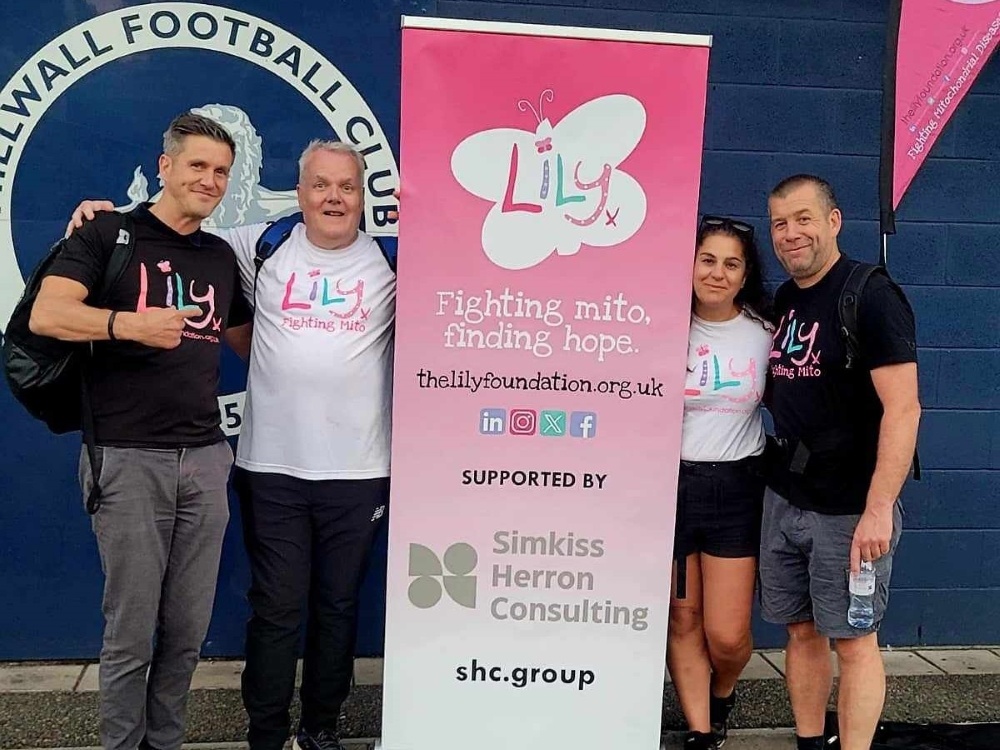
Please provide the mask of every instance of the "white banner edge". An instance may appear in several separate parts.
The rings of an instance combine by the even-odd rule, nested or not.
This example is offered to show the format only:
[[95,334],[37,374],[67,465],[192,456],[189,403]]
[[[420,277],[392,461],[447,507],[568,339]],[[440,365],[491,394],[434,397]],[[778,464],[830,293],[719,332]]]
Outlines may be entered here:
[[532,24],[509,22],[479,21],[446,18],[402,15],[401,20],[401,28],[411,28],[448,31],[457,31],[568,38],[602,41],[616,41],[664,44],[699,47],[712,47],[712,35],[699,35],[664,32],[653,32],[629,30]]

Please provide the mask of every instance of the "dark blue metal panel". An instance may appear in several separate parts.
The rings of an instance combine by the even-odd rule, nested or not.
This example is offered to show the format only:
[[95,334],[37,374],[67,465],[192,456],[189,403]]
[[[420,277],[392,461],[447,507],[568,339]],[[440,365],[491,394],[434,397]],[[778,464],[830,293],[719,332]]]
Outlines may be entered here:
[[938,405],[945,407],[999,410],[1000,406],[1000,382],[984,375],[1000,371],[1000,349],[945,351],[941,352],[940,368],[938,373],[939,383],[939,396]]
[[[983,569],[986,548],[998,542],[998,532],[985,532],[977,530],[928,530],[909,531],[899,546],[894,564],[893,578],[897,588],[922,589],[945,588],[981,588],[997,585],[996,574]],[[956,559],[967,561],[965,565],[949,564]]]
[[974,589],[933,588],[923,589],[897,589],[892,592],[886,618],[880,631],[880,642],[885,645],[900,646],[915,644],[940,645],[977,645],[1000,642],[1000,588]]
[[[949,349],[955,347],[984,349],[1000,347],[1000,296],[997,287],[987,286],[968,287],[948,286],[907,287],[907,292],[918,319],[918,345]],[[981,283],[990,283],[986,278]]]
[[[997,525],[995,498],[1000,497],[1000,472],[985,470],[932,469],[925,472],[921,481],[908,483],[903,495],[906,509],[905,525],[908,529],[933,528],[995,529]],[[961,564],[956,557],[952,564]],[[925,450],[925,457],[930,460],[930,456]]]
[[[984,411],[963,410],[959,411],[926,410],[923,414],[920,439],[921,462],[930,469],[990,469],[992,414]],[[959,518],[957,526],[965,526]]]
[[[889,253],[889,264],[894,278],[901,284],[938,286],[946,283],[946,271],[950,233],[934,223],[900,223],[897,228],[897,234],[890,238]],[[878,233],[877,222],[872,222],[872,231]]]
[[946,252],[942,254],[945,259],[947,283],[954,285],[982,286],[987,285],[996,287],[998,275],[987,269],[995,262],[1000,252],[1000,237],[995,224],[955,224],[948,226],[946,231],[947,243]]
[[829,153],[877,156],[879,147],[877,135],[871,132],[870,123],[879,116],[880,98],[877,92],[852,89],[804,89],[796,93],[795,107],[788,107],[789,90],[785,87],[719,83],[712,86],[708,122],[709,148],[795,154],[814,150],[818,147]]

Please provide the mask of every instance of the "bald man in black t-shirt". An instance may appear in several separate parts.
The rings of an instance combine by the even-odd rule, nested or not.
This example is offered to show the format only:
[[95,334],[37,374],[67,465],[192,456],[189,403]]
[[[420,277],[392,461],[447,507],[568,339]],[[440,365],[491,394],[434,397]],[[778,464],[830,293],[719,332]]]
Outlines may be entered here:
[[[775,186],[768,201],[774,252],[791,277],[775,294],[775,315],[779,320],[770,355],[768,402],[781,446],[766,493],[760,560],[763,618],[788,628],[786,679],[795,717],[798,750],[823,749],[825,713],[832,686],[830,640],[834,643],[839,665],[839,736],[842,750],[868,750],[883,708],[886,681],[876,632],[886,608],[893,556],[902,528],[898,498],[913,458],[920,413],[918,395],[914,315],[901,291],[886,274],[873,273],[860,296],[858,312],[859,363],[848,369],[839,315],[840,292],[856,263],[840,253],[837,239],[843,221],[831,185],[812,175],[795,175]],[[849,622],[849,575],[863,565],[875,568],[874,613],[872,624],[858,627]]]

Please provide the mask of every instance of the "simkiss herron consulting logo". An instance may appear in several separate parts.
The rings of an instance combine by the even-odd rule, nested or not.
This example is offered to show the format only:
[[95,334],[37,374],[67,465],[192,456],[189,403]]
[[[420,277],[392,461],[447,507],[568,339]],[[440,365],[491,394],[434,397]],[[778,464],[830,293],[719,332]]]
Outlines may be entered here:
[[443,564],[434,551],[421,544],[411,543],[409,547],[409,575],[413,578],[408,589],[408,598],[414,606],[425,610],[434,606],[442,599],[442,591],[446,592],[455,603],[467,608],[476,608],[477,578],[471,574],[478,562],[478,554],[472,546],[462,541],[449,546],[443,556]]
[[[56,100],[91,72],[133,54],[182,49],[219,53],[258,67],[288,84],[289,105],[298,95],[307,100],[333,131],[301,133],[301,149],[311,138],[335,136],[356,145],[366,158],[365,228],[370,234],[395,236],[397,223],[388,214],[396,207],[392,192],[398,183],[398,170],[391,146],[374,113],[355,86],[323,54],[286,29],[245,12],[221,6],[184,2],[155,2],[120,8],[88,19],[51,40],[20,67],[0,91],[0,329],[4,328],[24,288],[24,278],[36,261],[16,258],[13,233],[18,217],[11,215],[15,176],[32,133]],[[256,128],[248,114],[261,94],[251,86],[226,92],[227,101],[190,101],[183,87],[164,86],[157,94],[162,100],[176,100],[175,112],[192,109],[221,123],[231,132],[238,147],[228,193],[204,226],[229,227],[267,221],[298,209],[293,184],[268,188],[262,182],[263,148],[267,135]],[[79,197],[110,197],[121,210],[159,198],[159,186],[150,187],[151,177],[136,166],[131,175],[109,175],[115,182],[80,185]],[[239,433],[244,393],[220,397],[224,431],[230,435]],[[64,140],[46,147],[64,150],[68,160],[81,141],[68,131]],[[212,65],[202,60],[190,62],[205,77],[213,76]],[[117,117],[106,118],[106,135],[115,141]],[[115,110],[95,92],[93,106]],[[147,122],[150,132],[161,133],[166,122]],[[136,154],[135,159],[154,160],[159,154]]]
[[[618,627],[641,633],[649,632],[649,602],[620,601],[616,590],[620,581],[602,563],[608,550],[604,537],[585,536],[571,530],[549,530],[530,533],[512,529],[499,529],[492,533],[492,546],[485,549],[483,558],[471,544],[456,541],[447,548],[442,556],[426,545],[411,542],[409,546],[408,575],[410,580],[407,593],[410,604],[418,609],[429,610],[439,605],[445,608],[444,593],[456,605],[496,621],[516,625],[520,623],[545,623],[578,627]],[[473,574],[481,562],[483,573]]]

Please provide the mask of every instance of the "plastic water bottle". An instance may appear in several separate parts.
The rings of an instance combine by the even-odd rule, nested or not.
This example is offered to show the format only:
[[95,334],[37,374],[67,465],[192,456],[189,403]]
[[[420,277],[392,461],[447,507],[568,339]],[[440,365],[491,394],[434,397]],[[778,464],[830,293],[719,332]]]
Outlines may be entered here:
[[853,628],[868,629],[873,625],[874,617],[875,572],[872,563],[863,561],[859,573],[851,573],[849,581],[850,601],[848,612],[848,622]]

